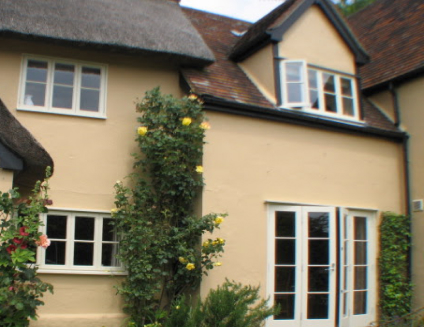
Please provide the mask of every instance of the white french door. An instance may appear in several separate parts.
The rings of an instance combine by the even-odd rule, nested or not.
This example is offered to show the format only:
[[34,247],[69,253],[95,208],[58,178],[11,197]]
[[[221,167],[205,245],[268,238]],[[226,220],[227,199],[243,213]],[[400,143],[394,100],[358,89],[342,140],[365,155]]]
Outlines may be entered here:
[[364,327],[372,321],[373,316],[370,308],[374,306],[375,299],[372,293],[372,281],[375,273],[372,262],[375,257],[372,233],[373,228],[369,214],[342,209],[339,215],[335,207],[295,206],[274,205],[269,207],[268,224],[269,249],[268,254],[268,280],[267,291],[274,304],[280,304],[281,312],[267,321],[267,327],[337,327]]

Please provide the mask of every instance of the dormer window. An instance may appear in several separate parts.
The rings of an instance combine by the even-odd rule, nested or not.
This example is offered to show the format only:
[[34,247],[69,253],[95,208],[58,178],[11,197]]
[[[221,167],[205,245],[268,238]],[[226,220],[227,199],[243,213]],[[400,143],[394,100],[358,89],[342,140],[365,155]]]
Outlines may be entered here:
[[355,78],[350,74],[335,73],[332,71],[315,68],[307,65],[306,61],[302,60],[283,60],[280,65],[282,107],[286,108],[297,109],[308,112],[340,118],[358,120],[359,116],[357,91]]

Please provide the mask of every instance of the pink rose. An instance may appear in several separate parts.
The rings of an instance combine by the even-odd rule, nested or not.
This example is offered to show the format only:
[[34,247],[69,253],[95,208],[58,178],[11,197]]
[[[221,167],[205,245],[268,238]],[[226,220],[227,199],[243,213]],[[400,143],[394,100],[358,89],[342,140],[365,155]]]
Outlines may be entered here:
[[38,246],[40,246],[44,248],[47,248],[51,243],[52,242],[48,239],[47,235],[41,235],[39,238],[39,240],[35,242]]

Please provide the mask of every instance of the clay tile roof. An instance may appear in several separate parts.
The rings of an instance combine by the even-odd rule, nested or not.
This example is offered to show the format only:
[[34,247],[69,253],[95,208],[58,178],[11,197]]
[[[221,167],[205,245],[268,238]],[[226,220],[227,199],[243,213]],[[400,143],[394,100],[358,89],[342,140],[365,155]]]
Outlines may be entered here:
[[36,180],[42,180],[45,175],[45,170],[48,165],[53,169],[53,160],[47,152],[42,146],[31,134],[9,111],[0,98],[0,142],[24,161],[24,170],[18,173],[15,183],[17,182],[32,187]]
[[424,70],[424,2],[421,0],[377,0],[377,1],[348,18],[349,23],[361,42],[368,52],[371,58],[371,62],[367,64],[360,69],[360,73],[362,77],[362,84],[363,88],[370,88],[394,79],[405,77],[412,73]]
[[[236,35],[231,31],[241,32],[246,31],[251,25],[249,23],[213,14],[191,9],[184,9],[186,14],[203,37],[205,41],[214,52],[216,60],[214,63],[202,69],[183,69],[182,72],[183,77],[193,91],[206,99],[215,99],[228,103],[252,106],[256,108],[265,109],[269,113],[275,112],[276,115],[282,112],[275,105],[268,101],[238,65],[238,64],[229,58],[232,48],[241,37]],[[397,128],[374,106],[370,103],[364,100],[364,120],[367,126],[374,129],[401,134]]]
[[239,39],[231,31],[243,32],[251,25],[249,23],[225,17],[203,12],[190,9],[184,9],[194,25],[201,33],[205,41],[214,52],[216,60],[216,62],[201,70],[193,69],[186,69],[182,71],[183,75],[190,85],[191,88],[199,94],[206,94],[236,102],[255,105],[265,107],[273,107],[273,105],[267,100],[236,63],[228,59],[228,55],[233,45]]
[[103,49],[115,49],[126,51],[142,52],[167,55],[180,60],[186,64],[195,63],[199,65],[208,64],[214,60],[213,54],[205,44],[201,37],[184,14],[177,3],[167,0],[18,0],[0,0],[0,33],[23,37],[30,37],[57,42],[72,42],[72,44],[99,47]]

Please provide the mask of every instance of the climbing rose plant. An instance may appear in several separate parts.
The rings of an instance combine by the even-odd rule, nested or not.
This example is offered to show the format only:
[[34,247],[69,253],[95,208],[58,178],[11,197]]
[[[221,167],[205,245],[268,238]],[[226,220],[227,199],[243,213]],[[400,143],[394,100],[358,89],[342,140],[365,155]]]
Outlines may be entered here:
[[[47,248],[50,244],[47,236],[40,233],[38,228],[41,226],[40,213],[47,212],[46,206],[53,203],[48,197],[48,179],[43,182],[37,182],[31,196],[27,199],[21,198],[17,190],[13,189],[7,193],[0,193],[0,321],[2,327],[22,327],[29,326],[30,319],[37,320],[36,308],[45,303],[41,300],[43,293],[53,290],[52,285],[41,281],[38,277],[37,268],[34,263],[37,247]],[[50,175],[50,169],[47,169],[47,179]]]
[[198,287],[203,274],[221,264],[218,260],[224,248],[225,240],[221,238],[210,238],[201,243],[201,235],[207,232],[211,233],[223,223],[225,215],[212,213],[199,218],[195,213],[195,204],[203,185],[203,172],[202,159],[205,131],[211,127],[203,115],[201,101],[193,94],[180,100],[168,95],[162,95],[158,87],[147,93],[141,102],[137,104],[137,110],[142,115],[138,118],[137,141],[141,153],[135,154],[134,173],[130,175],[130,188],[120,181],[115,184],[116,200],[112,214],[120,241],[118,257],[126,267],[128,274],[124,281],[117,289],[125,301],[125,311],[130,315],[129,326],[141,327],[146,325],[153,326],[166,317],[172,302],[182,294]]

